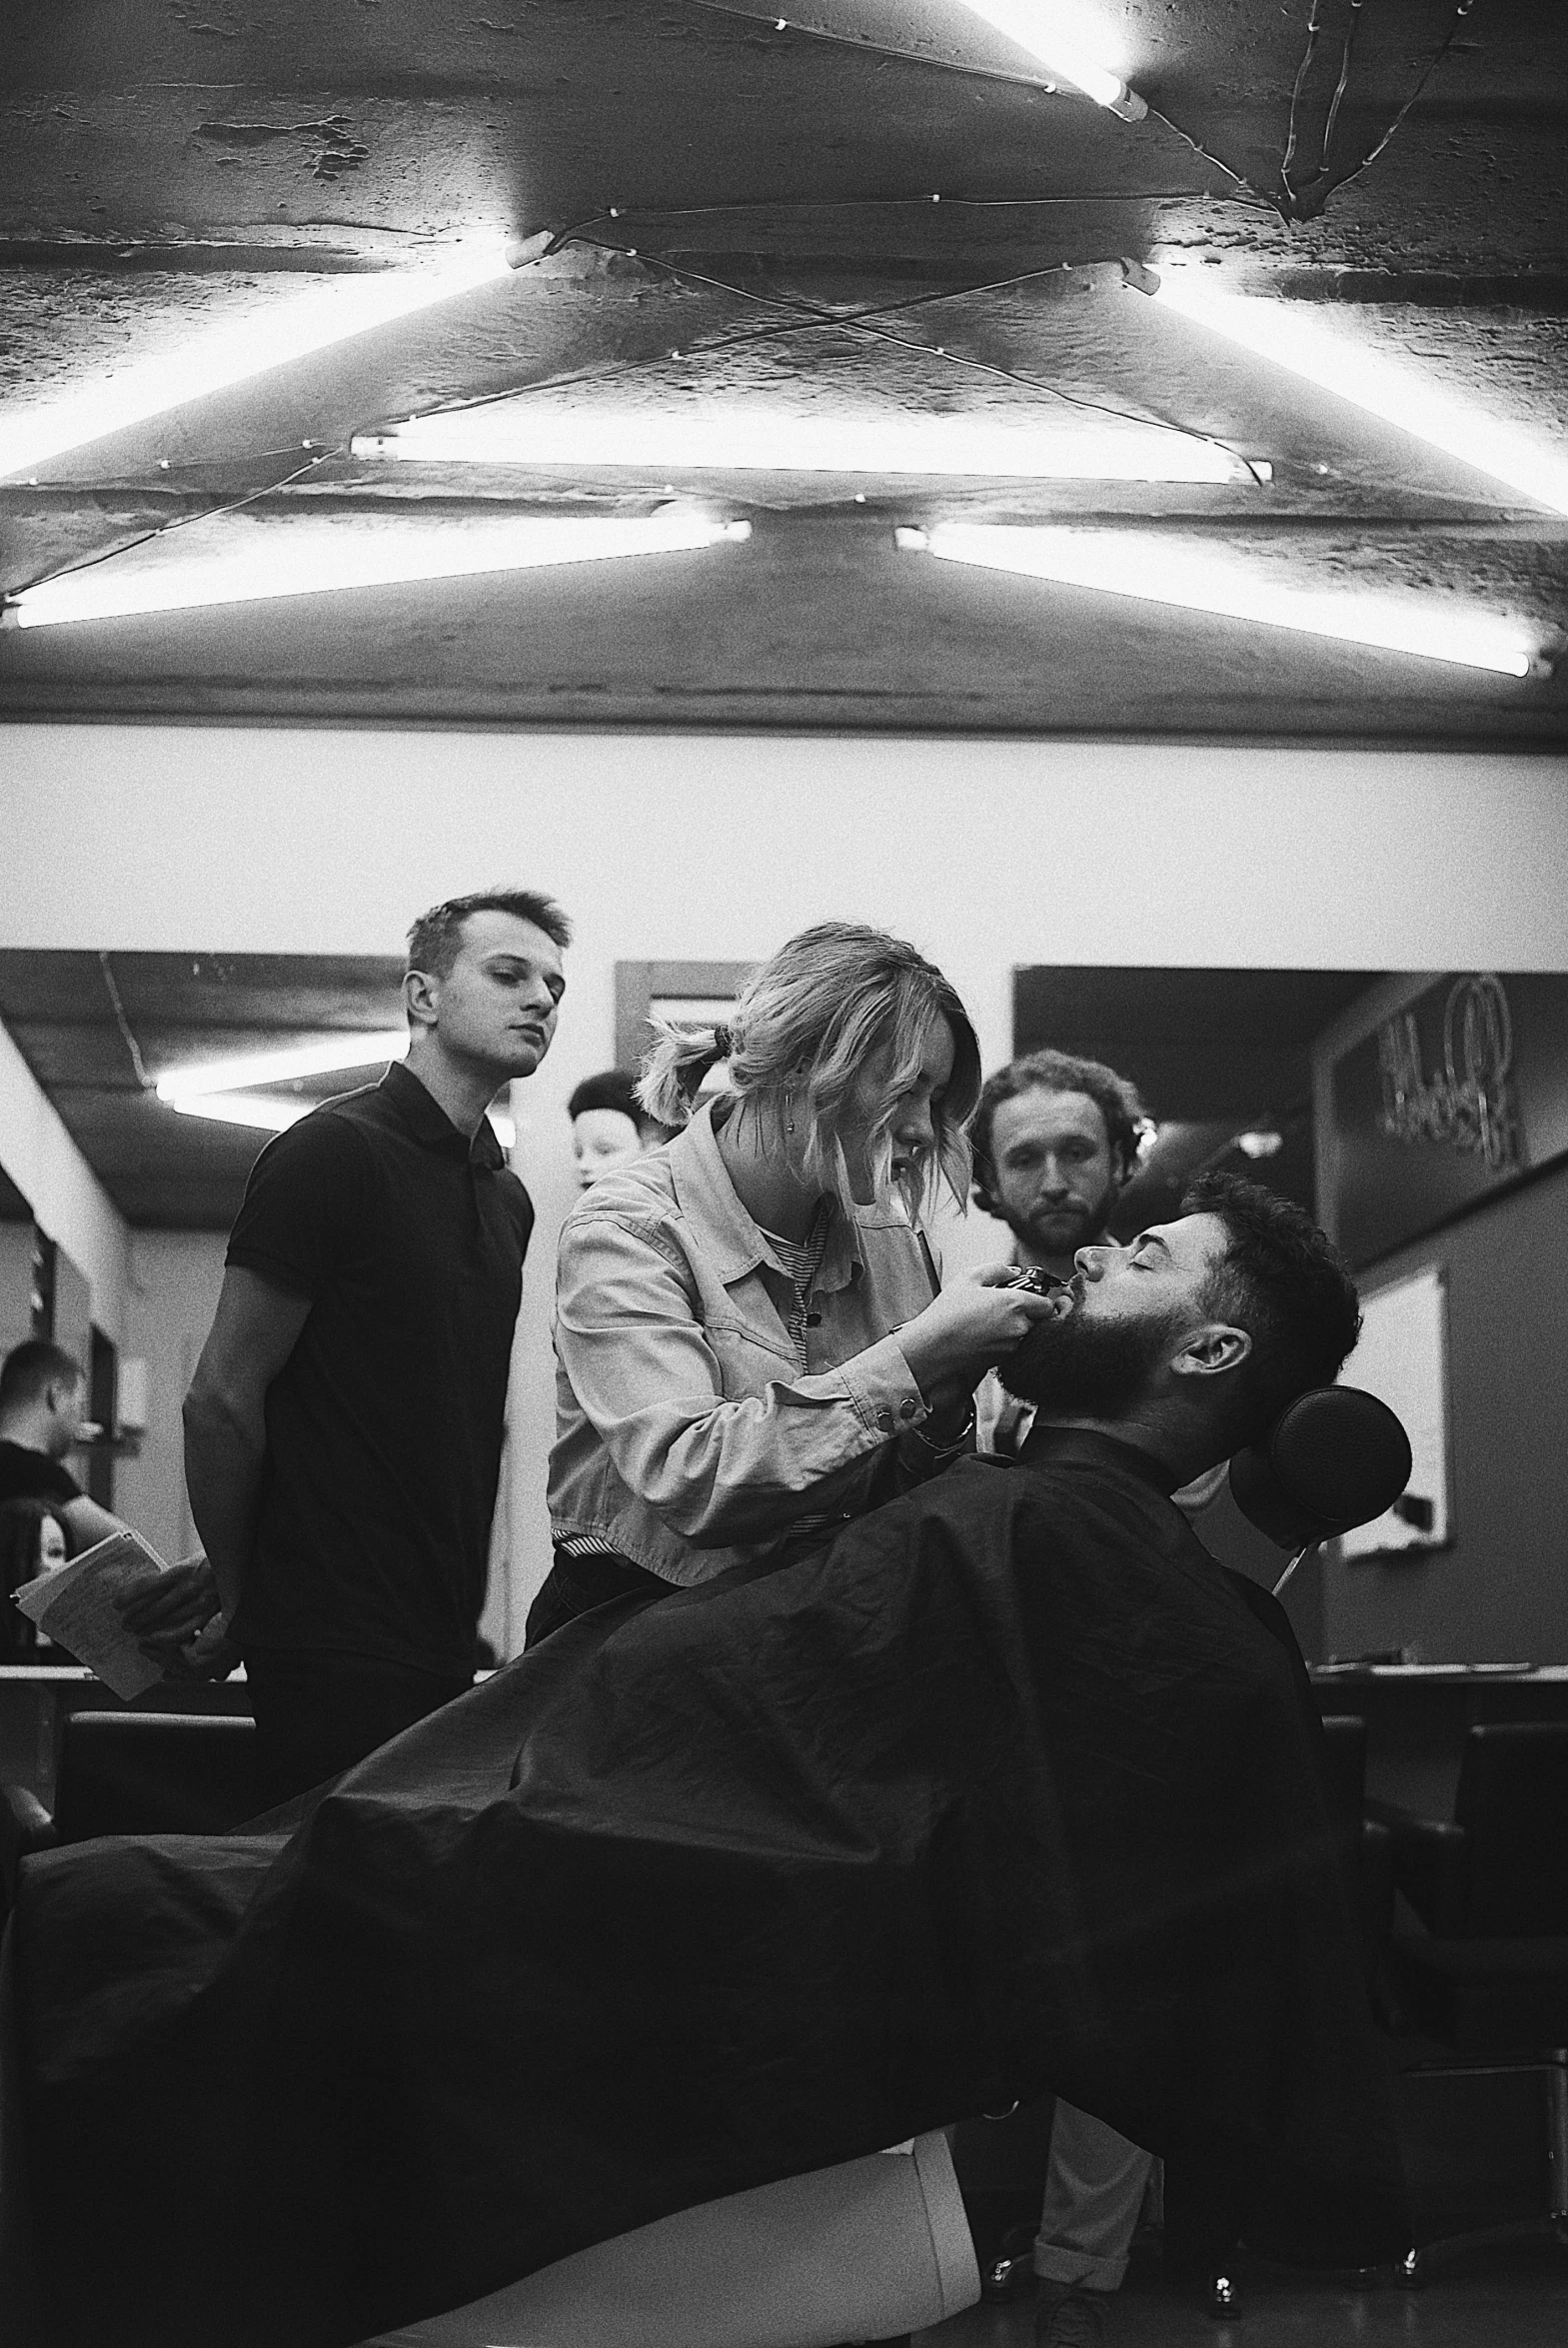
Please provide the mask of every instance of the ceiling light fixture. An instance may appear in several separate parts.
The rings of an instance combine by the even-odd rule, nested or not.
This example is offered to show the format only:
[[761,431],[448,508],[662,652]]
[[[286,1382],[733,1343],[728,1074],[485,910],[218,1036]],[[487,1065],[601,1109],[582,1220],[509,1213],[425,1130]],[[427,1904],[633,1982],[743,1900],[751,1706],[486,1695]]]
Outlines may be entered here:
[[176,1106],[186,1099],[346,1070],[357,1069],[404,1058],[409,1040],[406,1028],[389,1031],[347,1031],[319,1044],[290,1046],[169,1070],[157,1078],[156,1089],[158,1099]]
[[[245,1088],[341,1072],[351,1072],[405,1059],[411,1042],[407,1028],[388,1031],[352,1032],[315,1045],[291,1046],[168,1071],[157,1080],[156,1096],[179,1114],[271,1132],[285,1131],[317,1106],[310,1100],[268,1096]],[[510,1113],[494,1107],[487,1114],[503,1148],[510,1151],[516,1144],[516,1128]]]
[[962,0],[966,8],[1079,89],[1096,104],[1129,123],[1144,119],[1148,105],[1095,51],[1094,35],[1078,8],[1053,4],[1053,0]]
[[0,416],[0,476],[30,471],[71,451],[266,372],[507,276],[518,259],[533,257],[533,246],[508,248],[497,239],[475,239],[440,262],[418,270],[394,270],[332,280],[308,294],[257,316],[188,338],[171,354],[136,362],[16,415]]
[[[170,1104],[180,1115],[275,1133],[289,1130],[317,1105],[307,1101],[287,1101],[240,1093],[185,1097]],[[493,1108],[486,1113],[502,1149],[509,1152],[516,1146],[516,1126],[510,1114]]]
[[273,1132],[288,1130],[315,1105],[309,1102],[271,1099],[258,1095],[217,1093],[210,1095],[184,1097],[169,1104],[180,1115]]
[[2,622],[23,629],[218,605],[515,571],[527,568],[693,550],[749,537],[750,523],[710,521],[683,514],[660,514],[642,519],[526,519],[463,530],[431,524],[280,532],[278,545],[255,544],[210,556],[95,566],[47,580],[7,598]]
[[1266,465],[1249,467],[1209,440],[1139,423],[1061,431],[1035,423],[996,424],[957,414],[847,418],[816,417],[712,403],[693,413],[547,409],[528,403],[509,415],[493,407],[431,414],[384,434],[355,437],[353,455],[372,460],[606,468],[827,473],[893,476],[1251,483],[1269,477]]
[[1161,544],[1146,532],[944,524],[926,530],[904,529],[895,533],[898,546],[955,562],[1227,618],[1521,677],[1545,672],[1540,650],[1518,625],[1472,610],[1445,608],[1431,600],[1283,587],[1257,566]]
[[1290,301],[1228,294],[1200,282],[1196,272],[1180,269],[1160,275],[1144,270],[1127,272],[1127,282],[1166,308],[1405,431],[1530,500],[1559,513],[1568,513],[1568,458],[1526,432],[1432,385],[1414,370],[1387,359],[1364,342],[1328,328]]

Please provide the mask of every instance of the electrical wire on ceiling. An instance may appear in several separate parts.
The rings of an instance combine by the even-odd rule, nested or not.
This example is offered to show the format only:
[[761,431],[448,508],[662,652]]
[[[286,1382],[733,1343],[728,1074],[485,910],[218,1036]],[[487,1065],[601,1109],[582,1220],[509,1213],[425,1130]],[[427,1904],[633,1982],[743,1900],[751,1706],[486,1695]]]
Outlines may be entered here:
[[976,196],[942,192],[889,196],[870,194],[781,198],[749,197],[689,206],[614,204],[603,208],[559,233],[565,238],[610,218],[671,220],[765,213],[769,214],[843,210],[866,211],[917,209],[924,212],[939,204],[951,209],[1019,210],[1124,203],[1208,201],[1229,201],[1227,193],[1184,187],[1151,189],[1089,189],[1049,194]]
[[[848,48],[861,55],[889,58],[946,73],[954,73],[1054,92],[1059,85],[1034,74],[1011,73],[974,62],[962,62],[845,33],[835,33],[822,26],[796,24],[781,16],[775,30],[806,40]],[[1182,140],[1191,151],[1218,169],[1263,207],[1282,217],[1288,217],[1277,198],[1258,188],[1221,157],[1207,147],[1143,95],[1147,115]],[[730,0],[689,0],[689,4],[713,13],[758,22],[751,10],[730,5]]]
[[1280,180],[1292,212],[1298,210],[1300,201],[1290,177],[1298,141],[1298,116],[1301,99],[1315,56],[1322,28],[1322,0],[1311,0],[1304,49],[1293,82],[1290,99],[1285,146],[1280,168]]
[[990,361],[893,334],[884,328],[870,324],[865,314],[851,315],[824,311],[793,296],[759,293],[710,276],[656,254],[640,255],[682,281],[688,279],[754,302],[797,313],[817,326],[838,326],[917,356],[976,371],[1039,393],[1078,409],[1165,432],[1215,448],[1259,478],[1244,455],[1212,436],[1165,419],[1138,416],[1109,404],[1065,392],[1059,386]]
[[[1310,185],[1301,191],[1291,180],[1299,137],[1298,117],[1300,102],[1323,29],[1323,0],[1311,0],[1304,53],[1293,83],[1279,197],[1256,185],[1142,92],[1147,116],[1180,139],[1192,152],[1224,173],[1237,188],[1289,224],[1319,216],[1333,191],[1355,179],[1380,157],[1449,53],[1476,0],[1459,0],[1447,34],[1382,135],[1357,164],[1337,175],[1331,175],[1327,158],[1348,82],[1362,0],[1349,0],[1349,17],[1342,50],[1338,84],[1329,107],[1319,167]],[[1039,87],[1032,76],[1013,75],[975,63],[964,63],[780,18],[776,29],[805,40],[829,43],[942,71]],[[689,4],[715,13],[756,21],[751,10],[733,7],[728,0],[689,0]]]
[[[1067,392],[1048,381],[960,352],[891,333],[871,320],[976,294],[1003,291],[1017,285],[1062,274],[1071,264],[1015,273],[1005,278],[946,288],[855,311],[831,311],[784,293],[758,292],[648,249],[609,244],[576,230],[562,230],[552,243],[553,251],[573,242],[592,250],[639,259],[677,279],[787,314],[783,322],[750,334],[719,336],[685,345],[679,354],[684,361],[728,352],[793,332],[838,330],[872,339],[915,357],[981,372],[1082,410],[1189,439],[1217,449],[1259,479],[1248,458],[1227,444],[1194,428],[1146,416]],[[432,409],[430,415],[458,414],[540,392],[591,382],[597,386],[668,364],[671,354],[663,350],[616,368],[547,378]],[[624,217],[618,205],[613,217]]]
[[[998,280],[974,281],[843,312],[812,308],[806,316],[790,316],[752,330],[727,332],[689,342],[680,349],[683,361],[749,349],[798,333],[817,332],[982,293],[1000,292],[1032,281],[1059,276],[1082,264],[1058,263],[1039,269],[1017,272]],[[671,354],[665,348],[611,367],[591,366],[540,377],[522,384],[443,403],[430,414],[458,414],[540,392],[614,383],[667,365]],[[645,260],[656,258],[667,270],[682,266],[667,256],[652,256],[639,248],[606,244],[583,235],[586,228],[632,216],[620,206],[554,236],[550,250],[559,250],[573,242],[614,255]],[[754,300],[764,299],[711,277],[712,286]],[[788,297],[771,297],[775,307],[782,307]],[[637,217],[665,217],[639,213]]]
[[107,997],[121,1037],[126,1047],[139,1086],[145,1091],[152,1091],[156,1083],[145,1064],[138,1041],[131,1026],[113,970],[109,953],[101,949],[97,957]]
[[[100,552],[5,589],[4,601],[33,589],[90,570],[200,521],[212,521],[241,510],[288,487],[334,457],[348,453],[347,441],[317,450],[306,461],[287,474],[230,501],[179,516]],[[248,461],[239,457],[203,461],[214,466]],[[105,963],[106,982],[113,986]],[[268,452],[273,454],[296,453],[292,451]]]
[[1331,170],[1330,155],[1341,107],[1349,84],[1352,59],[1364,0],[1350,0],[1336,85],[1327,111],[1317,170],[1310,185],[1302,189],[1293,184],[1290,174],[1297,154],[1299,105],[1322,31],[1322,0],[1312,0],[1303,55],[1293,85],[1281,177],[1286,199],[1284,217],[1296,222],[1320,216],[1332,194],[1358,177],[1383,154],[1452,49],[1477,0],[1459,0],[1444,37],[1382,134],[1356,164],[1336,174]]
[[1326,117],[1319,159],[1318,177],[1327,175],[1329,155],[1340,108],[1348,86],[1354,46],[1364,0],[1349,0],[1350,13],[1342,49],[1339,74]]

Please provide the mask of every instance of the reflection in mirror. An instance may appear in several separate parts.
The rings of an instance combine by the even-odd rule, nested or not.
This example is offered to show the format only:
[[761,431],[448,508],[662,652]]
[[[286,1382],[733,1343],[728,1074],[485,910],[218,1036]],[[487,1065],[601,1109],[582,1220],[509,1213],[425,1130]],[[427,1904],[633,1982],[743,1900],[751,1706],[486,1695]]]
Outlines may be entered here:
[[0,1166],[0,1357],[32,1334],[32,1279],[33,1220],[30,1202]]
[[[1293,1585],[1286,1604],[1308,1655],[1399,1651],[1424,1661],[1476,1661],[1509,1654],[1568,1661],[1568,1584],[1556,1566],[1568,1493],[1560,1430],[1568,1399],[1560,1332],[1568,1311],[1568,977],[1560,974],[1034,968],[1014,972],[1014,1053],[1050,1048],[1106,1063],[1135,1083],[1153,1130],[1111,1211],[1110,1233],[1121,1238],[1175,1213],[1187,1182],[1209,1169],[1249,1175],[1306,1206],[1339,1242],[1357,1274],[1372,1332],[1343,1375],[1409,1413],[1410,1400],[1376,1340],[1389,1301],[1417,1282],[1440,1296],[1442,1386],[1425,1415],[1445,1430],[1432,1444],[1432,1528],[1421,1540],[1377,1530]],[[1221,1560],[1266,1579],[1272,1559],[1250,1553],[1244,1525],[1224,1523],[1224,1498],[1199,1521],[1200,1538]]]

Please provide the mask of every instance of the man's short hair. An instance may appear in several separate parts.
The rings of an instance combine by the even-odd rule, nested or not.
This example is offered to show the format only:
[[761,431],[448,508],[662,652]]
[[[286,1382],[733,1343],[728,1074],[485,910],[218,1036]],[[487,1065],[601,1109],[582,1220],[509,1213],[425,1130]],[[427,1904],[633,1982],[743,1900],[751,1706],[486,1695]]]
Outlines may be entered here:
[[1049,1049],[1042,1049],[1017,1059],[993,1074],[984,1083],[969,1133],[976,1183],[982,1192],[992,1190],[994,1179],[991,1140],[994,1116],[1001,1105],[1030,1091],[1082,1094],[1097,1104],[1103,1119],[1113,1161],[1123,1181],[1133,1171],[1146,1112],[1134,1084],[1103,1063]]
[[29,1406],[42,1399],[51,1385],[68,1381],[75,1386],[85,1383],[84,1369],[71,1353],[48,1339],[28,1339],[11,1350],[0,1367],[0,1410]]
[[1229,1245],[1207,1274],[1202,1300],[1206,1313],[1244,1328],[1252,1338],[1252,1351],[1235,1376],[1232,1450],[1259,1439],[1283,1409],[1303,1391],[1332,1383],[1360,1335],[1361,1317],[1355,1283],[1336,1248],[1303,1208],[1256,1183],[1231,1174],[1213,1173],[1198,1177],[1181,1200],[1181,1214],[1212,1213],[1225,1224]]
[[637,1101],[635,1090],[636,1078],[630,1071],[610,1070],[584,1080],[571,1095],[568,1106],[569,1119],[575,1120],[581,1115],[594,1111],[615,1111],[627,1116],[640,1131],[648,1121],[648,1114]]
[[450,975],[461,949],[463,926],[470,916],[487,911],[498,911],[528,922],[545,933],[562,952],[570,946],[572,935],[569,919],[551,898],[539,892],[520,889],[495,888],[446,901],[430,909],[415,922],[408,935],[407,970],[439,978]]

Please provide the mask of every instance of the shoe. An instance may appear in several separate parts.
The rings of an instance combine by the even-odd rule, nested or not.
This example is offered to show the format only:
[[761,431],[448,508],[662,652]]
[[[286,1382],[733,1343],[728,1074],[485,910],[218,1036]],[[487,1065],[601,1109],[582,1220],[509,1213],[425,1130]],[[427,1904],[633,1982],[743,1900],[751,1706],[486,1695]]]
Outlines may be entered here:
[[1077,2287],[1054,2285],[1042,2281],[1034,2319],[1034,2348],[1105,2348],[1105,2320],[1099,2294],[1090,2294]]
[[1033,2256],[1037,2228],[1034,2220],[1025,2225],[1015,2226],[1004,2234],[994,2253],[981,2270],[981,2297],[988,2302],[999,2303],[1021,2296],[1034,2285]]

